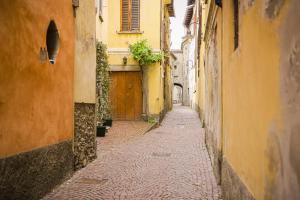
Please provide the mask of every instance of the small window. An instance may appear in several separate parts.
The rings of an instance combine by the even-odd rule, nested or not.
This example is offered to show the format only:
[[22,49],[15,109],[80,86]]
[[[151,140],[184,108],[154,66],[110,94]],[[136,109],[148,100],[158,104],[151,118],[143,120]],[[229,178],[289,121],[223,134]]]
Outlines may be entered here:
[[121,0],[121,31],[139,31],[140,27],[140,0]]
[[103,19],[103,1],[101,0],[99,0],[99,18],[101,22],[105,21]]
[[233,0],[233,5],[234,3],[233,7],[234,15],[234,49],[237,49],[239,45],[239,0]]
[[59,35],[56,24],[55,23],[52,19],[48,27],[46,38],[46,42],[48,55],[49,61],[51,64],[55,64],[57,55],[58,54],[59,44]]
[[177,68],[176,64],[174,67],[175,71]]

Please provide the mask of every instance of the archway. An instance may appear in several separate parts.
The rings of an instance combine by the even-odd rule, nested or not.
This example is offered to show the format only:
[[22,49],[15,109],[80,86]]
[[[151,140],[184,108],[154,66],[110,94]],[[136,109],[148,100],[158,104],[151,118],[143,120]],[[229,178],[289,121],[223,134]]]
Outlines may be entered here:
[[174,83],[173,88],[173,104],[181,104],[182,106],[183,102],[183,86],[179,83]]

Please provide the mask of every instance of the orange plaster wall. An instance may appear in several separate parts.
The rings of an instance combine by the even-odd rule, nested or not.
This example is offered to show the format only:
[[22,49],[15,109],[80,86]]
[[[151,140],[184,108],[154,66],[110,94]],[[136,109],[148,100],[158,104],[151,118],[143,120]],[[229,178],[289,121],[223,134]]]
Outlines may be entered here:
[[[0,158],[10,156],[18,153],[53,144],[73,138],[73,90],[74,56],[74,20],[72,4],[71,0],[6,0],[0,2],[0,42],[1,46],[0,51]],[[50,20],[55,20],[60,36],[60,46],[56,63],[52,65],[47,61],[41,62],[39,56],[41,47],[46,48],[46,33]]]

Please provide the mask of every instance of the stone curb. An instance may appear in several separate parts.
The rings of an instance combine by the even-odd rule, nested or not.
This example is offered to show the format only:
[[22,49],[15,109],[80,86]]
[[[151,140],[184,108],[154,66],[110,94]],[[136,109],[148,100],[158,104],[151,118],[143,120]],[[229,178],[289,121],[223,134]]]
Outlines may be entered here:
[[152,124],[143,132],[145,133],[141,133],[144,135],[151,131],[152,130],[158,127],[159,126],[158,122]]

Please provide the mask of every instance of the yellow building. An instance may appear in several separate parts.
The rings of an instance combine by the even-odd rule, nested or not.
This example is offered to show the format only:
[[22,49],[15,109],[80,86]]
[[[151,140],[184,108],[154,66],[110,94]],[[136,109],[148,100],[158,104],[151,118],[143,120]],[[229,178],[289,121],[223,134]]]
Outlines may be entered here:
[[258,0],[238,1],[215,1],[210,0],[201,2],[202,10],[202,33],[203,37],[200,54],[200,79],[199,83],[200,93],[198,100],[202,118],[205,122],[207,144],[215,172],[222,184],[223,199],[300,199],[300,129],[300,98],[299,94],[300,72],[299,64],[300,56],[300,30],[299,26],[300,12],[299,14],[300,4],[299,0],[279,1]]
[[117,120],[138,120],[142,118],[146,119],[150,117],[160,120],[164,112],[164,67],[159,63],[147,66],[143,71],[130,55],[129,49],[129,45],[141,40],[146,39],[156,54],[162,51],[161,38],[161,33],[163,14],[162,9],[164,4],[159,0],[130,0],[112,0],[107,2],[108,19],[107,28],[107,42],[111,72],[112,83],[111,90],[111,98],[113,118]]

